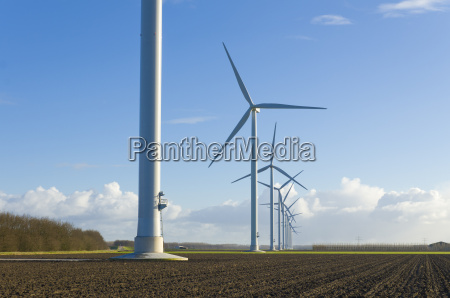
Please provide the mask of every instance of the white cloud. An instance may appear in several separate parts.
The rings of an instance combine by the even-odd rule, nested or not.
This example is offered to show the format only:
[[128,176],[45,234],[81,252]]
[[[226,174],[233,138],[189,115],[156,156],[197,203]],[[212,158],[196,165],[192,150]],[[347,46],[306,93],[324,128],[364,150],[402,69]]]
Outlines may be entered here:
[[376,215],[388,220],[399,222],[417,222],[430,225],[442,222],[448,220],[450,216],[450,201],[448,198],[444,198],[439,192],[433,190],[428,192],[415,188],[413,188],[406,192],[389,192],[381,198]]
[[342,16],[338,15],[322,15],[316,17],[312,19],[311,23],[313,24],[326,25],[349,25],[353,23],[348,19]]
[[224,206],[228,206],[237,207],[240,203],[238,201],[228,200],[226,201],[221,205]]
[[433,190],[429,191],[413,188],[405,192],[391,192],[387,193],[381,188],[362,184],[360,179],[354,179],[342,178],[340,189],[328,191],[312,191],[305,195],[296,205],[296,209],[304,214],[299,218],[303,223],[303,237],[310,240],[306,243],[321,242],[354,242],[356,236],[360,235],[368,242],[400,242],[409,243],[414,242],[419,243],[424,236],[430,241],[450,241],[449,235],[444,233],[442,227],[450,224],[450,195]]
[[[99,230],[106,239],[114,240],[124,236],[123,231],[124,226],[130,226],[130,222],[135,222],[137,217],[137,195],[131,192],[122,192],[117,181],[104,185],[103,193],[98,193],[94,190],[82,191],[77,191],[70,195],[65,195],[54,187],[47,189],[41,187],[31,190],[20,196],[12,195],[7,195],[0,192],[0,203],[1,211],[8,211],[17,214],[27,214],[39,217],[46,217],[68,221],[79,227],[86,229],[94,229]],[[135,223],[132,229],[136,229]]]
[[407,0],[396,3],[386,3],[379,5],[378,9],[380,13],[383,13],[385,17],[399,17],[404,16],[407,14],[417,14],[436,11],[445,11],[446,7],[450,2],[449,0]]
[[181,211],[183,211],[181,206],[174,204],[171,201],[170,203],[169,201],[168,206],[166,210],[165,209],[163,215],[164,219],[169,220],[169,221],[172,220],[185,216],[189,215],[190,211],[188,210],[184,212]]
[[[286,201],[288,205],[300,198],[293,206],[293,211],[302,213],[297,219],[298,225],[302,226],[300,236],[295,238],[294,243],[307,244],[322,242],[355,242],[356,236],[360,236],[367,242],[421,242],[424,237],[431,241],[450,241],[449,235],[443,227],[450,225],[450,193],[435,190],[427,191],[415,188],[405,191],[397,191],[385,192],[382,188],[364,184],[358,179],[343,178],[338,189],[326,191],[314,190],[307,192],[294,185]],[[33,216],[45,216],[70,222],[81,228],[99,230],[107,240],[132,239],[136,236],[138,199],[137,194],[122,191],[117,181],[105,185],[101,193],[94,190],[77,191],[69,195],[64,194],[54,187],[47,189],[39,187],[22,195],[11,195],[0,191],[0,210],[12,212],[16,214],[29,214]],[[165,242],[195,241],[200,242],[250,244],[250,200],[241,200],[234,198],[214,206],[210,206],[197,210],[186,209],[180,204],[169,199],[169,205],[163,212]],[[259,222],[260,244],[267,244],[269,237],[269,207],[259,206]],[[259,203],[269,203],[269,192],[266,187],[259,197]],[[282,190],[283,196],[287,193],[288,187]],[[277,222],[277,212],[274,221]]]
[[216,119],[216,117],[212,117],[208,116],[206,117],[196,117],[184,118],[174,119],[167,122],[170,124],[195,124],[212,120]]
[[320,213],[333,211],[334,212],[343,214],[347,213],[364,212],[368,212],[373,211],[376,207],[378,202],[384,194],[384,190],[377,187],[373,187],[361,184],[360,178],[351,179],[344,177],[341,181],[341,188],[337,190],[325,191],[320,191],[312,190],[301,199],[298,204],[303,206],[299,209],[310,217]]

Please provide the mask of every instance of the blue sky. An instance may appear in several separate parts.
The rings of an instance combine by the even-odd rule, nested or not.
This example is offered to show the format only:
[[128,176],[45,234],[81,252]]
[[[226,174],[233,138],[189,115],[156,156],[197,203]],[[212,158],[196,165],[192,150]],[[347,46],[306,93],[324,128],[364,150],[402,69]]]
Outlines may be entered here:
[[[398,226],[397,240],[417,242],[444,223],[450,223],[450,214],[438,215],[450,200],[448,118],[450,87],[448,80],[450,41],[448,37],[450,2],[445,0],[391,0],[375,1],[325,0],[319,1],[209,0],[167,1],[163,11],[163,141],[179,142],[184,137],[196,136],[203,142],[223,142],[240,119],[247,106],[237,84],[221,43],[225,43],[255,103],[270,102],[328,107],[327,111],[262,111],[258,117],[258,135],[262,141],[270,141],[274,123],[278,122],[278,137],[295,136],[316,146],[317,161],[279,164],[290,174],[305,170],[300,179],[304,185],[320,194],[297,190],[304,202],[297,208],[314,215],[304,217],[303,233],[296,243],[311,243],[315,241],[353,241],[357,235],[376,241],[389,241],[386,232]],[[137,164],[127,161],[127,139],[138,134],[140,0],[61,1],[1,0],[0,5],[0,167],[0,209],[66,219],[89,228],[100,226],[107,240],[135,237],[134,202],[137,192]],[[174,162],[162,164],[162,188],[173,205],[167,209],[167,240],[230,241],[245,243],[249,240],[247,218],[237,227],[215,222],[211,210],[222,207],[246,210],[250,192],[248,181],[230,185],[231,181],[249,172],[249,164],[244,162],[220,162],[208,168],[208,162]],[[105,218],[101,224],[85,219],[98,217],[99,207],[83,213],[90,203],[107,204],[107,196],[126,210],[121,234],[114,235],[114,225]],[[372,218],[366,230],[342,232],[349,210],[364,218]],[[183,217],[203,236],[189,238],[178,226]],[[343,225],[330,232],[325,220],[331,211]],[[45,202],[61,206],[52,213],[35,206]],[[415,205],[416,211],[425,209],[415,202],[433,207],[423,215],[403,207]],[[251,127],[248,122],[238,135],[249,136]],[[64,213],[68,206],[81,207],[78,213]],[[450,240],[448,235],[432,234],[435,240]],[[383,207],[390,215],[374,216]],[[348,198],[360,195],[364,205]],[[205,213],[202,223],[192,215]],[[260,188],[261,202],[268,195]],[[344,196],[341,203],[332,198]],[[85,201],[76,195],[86,194]],[[393,200],[390,208],[386,197]],[[275,182],[284,182],[281,176]]]

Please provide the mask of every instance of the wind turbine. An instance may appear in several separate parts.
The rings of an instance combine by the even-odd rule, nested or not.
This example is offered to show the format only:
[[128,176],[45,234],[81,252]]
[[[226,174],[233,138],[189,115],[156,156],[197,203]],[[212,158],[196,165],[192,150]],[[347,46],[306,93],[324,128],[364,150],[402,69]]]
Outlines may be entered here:
[[286,249],[287,235],[287,213],[286,208],[287,206],[285,204],[286,200],[289,195],[290,192],[293,187],[294,184],[292,183],[281,204],[281,210],[283,217],[283,248]]
[[[274,179],[274,169],[282,174],[302,187],[306,189],[303,185],[298,182],[284,171],[278,167],[273,164],[275,155],[275,144],[276,128],[277,124],[275,123],[271,152],[270,164],[258,170],[257,173],[261,173],[270,168],[270,227],[270,239],[273,239],[274,239],[274,228],[273,230],[274,222],[274,185],[273,187]],[[249,174],[236,180],[231,183],[234,183],[251,176],[251,174]],[[275,250],[272,240],[270,243],[270,249],[271,251]]]
[[304,171],[302,170],[294,176],[289,178],[289,180],[283,184],[283,185],[278,188],[272,185],[272,187],[269,185],[259,181],[257,182],[271,189],[274,189],[278,191],[278,201],[277,205],[280,207],[277,209],[278,213],[278,250],[282,250],[281,244],[281,240],[282,236],[281,231],[281,210],[280,206],[282,205],[283,199],[281,192],[281,188],[282,189],[292,181],[300,174]]
[[282,225],[283,229],[282,234],[283,232],[283,248],[287,250],[291,236],[289,227],[293,227],[291,223],[292,221],[296,222],[295,217],[296,216],[301,214],[302,213],[292,214],[291,209],[300,198],[296,200],[289,206],[286,205],[286,201],[292,188],[294,184],[292,183],[281,204],[281,208],[278,208],[282,210],[283,221]]
[[[161,144],[161,84],[162,28],[162,0],[141,0],[141,37],[140,84],[140,136],[149,144]],[[139,195],[138,226],[134,253],[117,257],[113,259],[147,259],[170,260],[189,260],[186,258],[164,253],[163,244],[163,238],[160,224],[161,210],[168,205],[162,197],[164,193],[160,190],[160,162],[158,158],[161,154],[160,149],[156,148],[156,158],[152,160],[148,159],[144,154],[139,157]]]
[[289,189],[282,202],[283,214],[283,221],[284,219],[283,225],[284,231],[283,229],[283,234],[286,240],[287,241],[283,241],[283,245],[285,249],[287,249],[289,238],[289,237],[293,235],[288,234],[290,233],[289,227],[292,219],[295,222],[295,216],[301,214],[293,214],[290,209],[292,208],[292,207],[300,198],[296,200],[289,206],[286,205],[286,201],[290,191],[292,188],[294,184],[292,183],[290,188]]
[[289,222],[289,236],[288,247],[289,245],[290,249],[293,249],[293,242],[292,244],[293,237],[293,233],[296,233],[294,234],[299,235],[299,231],[298,233],[295,229],[300,227],[294,227],[292,224],[292,222]]
[[290,210],[292,207],[300,198],[296,200],[289,206],[286,205],[284,201],[283,205],[286,210],[283,216],[284,220],[283,224],[284,228],[284,235],[286,239],[287,240],[283,243],[283,247],[286,249],[293,249],[292,242],[292,232],[293,232],[298,235],[299,234],[295,229],[300,227],[294,227],[292,223],[296,222],[295,217],[296,216],[302,214],[300,213],[293,214]]
[[324,109],[326,108],[317,107],[301,106],[271,103],[254,104],[249,93],[246,88],[238,72],[224,43],[223,45],[242,93],[249,106],[242,117],[225,142],[223,147],[214,158],[209,166],[223,153],[230,140],[238,133],[251,115],[252,115],[251,159],[251,242],[250,251],[256,252],[260,251],[257,238],[258,234],[258,214],[257,210],[258,206],[257,201],[257,123],[257,113],[259,113],[260,109]]
[[294,217],[302,213],[294,214],[291,213],[290,209],[300,198],[295,201],[288,207],[289,206],[285,205],[286,209],[286,236],[288,240],[286,242],[286,248],[292,248],[292,231],[293,231],[297,234],[292,224],[293,220],[295,223],[296,221]]

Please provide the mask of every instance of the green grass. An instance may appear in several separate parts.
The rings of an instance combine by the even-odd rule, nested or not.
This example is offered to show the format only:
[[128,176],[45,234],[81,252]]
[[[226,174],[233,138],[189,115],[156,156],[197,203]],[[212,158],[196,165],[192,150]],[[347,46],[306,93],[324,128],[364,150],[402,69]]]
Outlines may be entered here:
[[[123,251],[133,251],[134,249],[134,247],[128,246],[122,246]],[[108,247],[112,250],[118,250],[119,247],[117,246],[110,246]]]
[[[272,252],[266,251],[265,254],[450,254],[450,252],[356,252],[352,251],[348,252],[337,251],[333,252],[307,251],[278,251]],[[183,250],[170,250],[166,253],[177,254],[250,254],[248,253],[255,254],[262,254],[260,253],[254,253],[243,251],[197,251],[193,250],[189,251]]]
[[[450,254],[450,252],[351,252],[353,251],[347,252],[337,251],[333,252],[307,251],[279,251],[271,252],[267,251],[261,255],[276,254],[327,254],[325,255],[334,254],[347,254],[345,255],[352,254],[364,255],[366,254],[371,255],[404,254]],[[0,256],[3,255],[45,255],[68,254],[88,254],[103,253],[118,254],[131,253],[134,251],[101,250],[96,251],[65,251],[43,252],[0,252]],[[211,251],[203,250],[167,250],[166,253],[175,254],[175,255],[180,254],[262,254],[260,253],[253,253],[244,251],[236,250],[209,250]]]
[[0,256],[3,255],[45,255],[64,254],[84,254],[105,253],[112,253],[110,254],[119,253],[124,253],[123,251],[109,250],[99,250],[95,251],[61,251],[41,252],[0,252]]

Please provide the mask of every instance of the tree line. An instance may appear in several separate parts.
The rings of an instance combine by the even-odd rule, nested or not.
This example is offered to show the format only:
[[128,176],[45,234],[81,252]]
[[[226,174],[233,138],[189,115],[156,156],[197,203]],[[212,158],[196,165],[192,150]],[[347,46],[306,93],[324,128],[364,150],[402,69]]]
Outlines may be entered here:
[[8,212],[0,212],[0,251],[5,252],[20,252],[43,251],[69,251],[96,250],[107,249],[107,245],[99,232],[94,230],[83,230],[75,227],[70,223],[54,220],[47,218],[39,218],[26,215],[19,216]]
[[173,249],[177,249],[181,246],[182,246],[188,249],[201,250],[243,250],[248,249],[249,245],[229,244],[211,244],[207,243],[191,242],[166,242],[168,243],[164,243],[164,249],[168,250]]
[[[227,244],[213,244],[193,242],[164,242],[164,250],[178,249],[181,245],[189,249],[204,250],[241,250],[248,249],[249,245]],[[113,242],[108,242],[110,248],[115,249],[120,246],[129,247],[134,247],[134,241],[128,240],[116,240]],[[267,245],[267,250],[269,247]]]
[[116,250],[122,248],[128,249],[129,248],[134,248],[134,241],[128,240],[116,240],[114,241],[107,241],[106,244],[111,250]]

